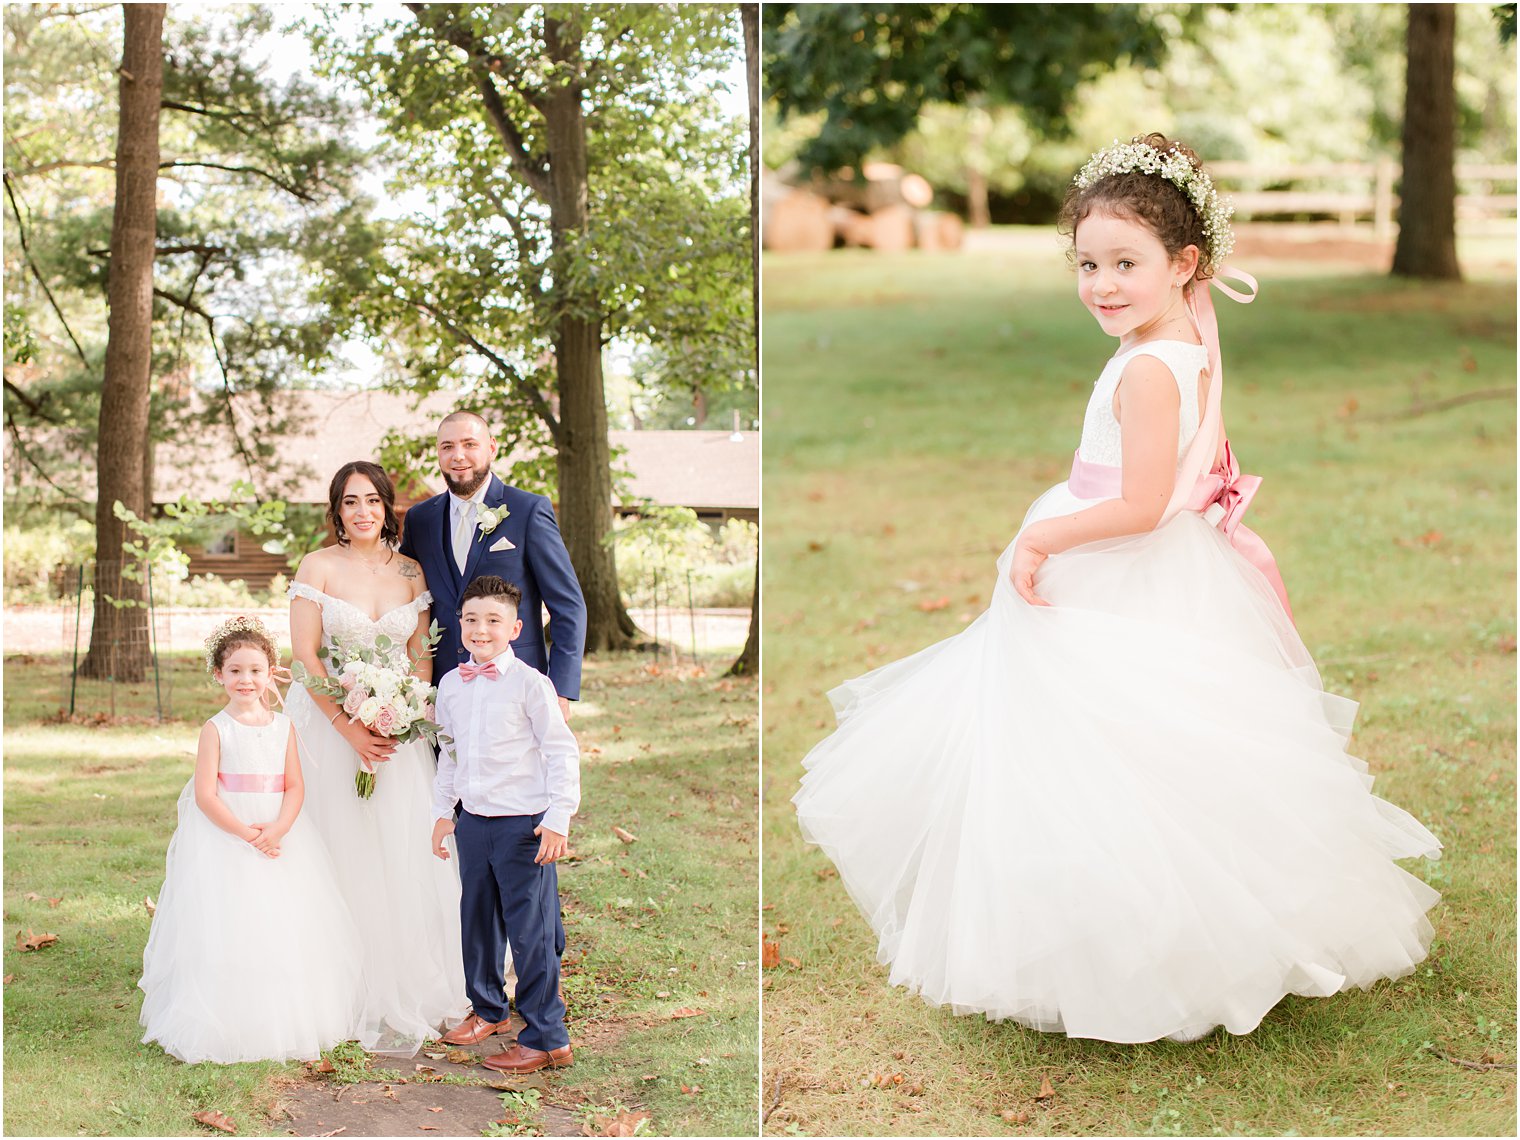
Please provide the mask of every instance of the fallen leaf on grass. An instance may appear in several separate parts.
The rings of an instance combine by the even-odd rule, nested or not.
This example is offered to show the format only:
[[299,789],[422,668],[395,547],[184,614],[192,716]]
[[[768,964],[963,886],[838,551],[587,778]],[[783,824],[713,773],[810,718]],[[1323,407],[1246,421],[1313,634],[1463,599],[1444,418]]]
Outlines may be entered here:
[[474,1064],[477,1059],[475,1055],[466,1050],[460,1049],[449,1049],[445,1055],[447,1060],[451,1063],[456,1064]]
[[1002,1110],[999,1114],[1004,1121],[1011,1124],[1024,1124],[1029,1122],[1029,1116],[1027,1112],[1008,1109],[1009,1110]]
[[815,872],[816,877],[821,880],[826,880],[836,878],[838,874],[837,868],[831,867],[826,867],[820,869]]
[[445,1110],[441,1106],[436,1107],[430,1107],[426,1110],[433,1113],[439,1113]]
[[789,965],[796,969],[801,969],[802,964],[799,958],[788,956],[782,959]]
[[686,1007],[678,1009],[670,1014],[670,1019],[679,1019],[706,1015],[704,1010]]
[[314,1072],[323,1073],[333,1072],[335,1068],[331,1061],[323,1058],[309,1064],[309,1069]]
[[58,936],[53,933],[45,933],[38,935],[29,929],[24,936],[18,932],[16,942],[18,949],[22,952],[34,951],[58,941]]
[[47,901],[50,908],[56,909],[63,899],[59,898],[49,898]]
[[702,1086],[698,1085],[689,1085],[681,1084],[681,1090],[684,1095],[695,1095],[702,1092]]
[[143,901],[147,913],[150,919],[156,914],[156,905],[150,895],[145,897]]
[[29,892],[23,896],[25,901],[40,901],[41,895],[34,891],[33,892]]
[[200,1124],[225,1132],[235,1134],[237,1130],[236,1126],[230,1117],[221,1112],[213,1110],[204,1110],[193,1114],[193,1119]]
[[1052,1098],[1057,1094],[1048,1076],[1042,1076],[1042,1083],[1039,1091],[1035,1096],[1035,1100],[1044,1100]]
[[390,1085],[386,1085],[383,1090],[383,1095],[388,1098],[394,1101],[399,1100],[398,1096],[394,1090]]
[[926,599],[917,603],[917,608],[922,612],[928,613],[933,612],[947,608],[950,604],[950,598],[947,596],[942,596],[936,599]]
[[650,1114],[646,1112],[625,1112],[614,1115],[593,1115],[588,1123],[582,1130],[583,1134],[589,1136],[620,1137],[630,1137],[635,1135],[640,1124],[650,1119]]
[[659,1074],[644,1074],[639,1078],[643,1081],[647,1082],[659,1079]]
[[637,842],[637,837],[623,828],[615,826],[612,830],[614,834],[619,840],[625,844],[631,844]]
[[6,974],[3,979],[3,984],[8,985],[14,980],[15,974]]
[[775,968],[780,964],[779,943],[773,942],[762,936],[762,944],[761,965],[763,969]]

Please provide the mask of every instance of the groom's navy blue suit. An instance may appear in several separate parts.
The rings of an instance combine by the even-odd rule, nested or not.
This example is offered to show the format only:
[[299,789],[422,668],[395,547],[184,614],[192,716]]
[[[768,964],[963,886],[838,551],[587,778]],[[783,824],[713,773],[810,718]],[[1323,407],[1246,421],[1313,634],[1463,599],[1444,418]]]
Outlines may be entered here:
[[[496,575],[519,587],[523,595],[519,613],[524,628],[512,647],[515,657],[548,676],[560,697],[578,700],[586,624],[585,602],[548,497],[506,486],[493,473],[483,502],[492,509],[505,505],[511,513],[487,535],[477,530],[462,574],[454,558],[449,494],[445,492],[413,506],[405,516],[400,552],[420,563],[433,599],[433,614],[442,629],[442,638],[433,651],[433,684],[468,659],[460,640],[459,612],[461,595],[469,582],[484,575]],[[552,651],[547,645],[540,616],[542,603],[547,605],[553,638]]]

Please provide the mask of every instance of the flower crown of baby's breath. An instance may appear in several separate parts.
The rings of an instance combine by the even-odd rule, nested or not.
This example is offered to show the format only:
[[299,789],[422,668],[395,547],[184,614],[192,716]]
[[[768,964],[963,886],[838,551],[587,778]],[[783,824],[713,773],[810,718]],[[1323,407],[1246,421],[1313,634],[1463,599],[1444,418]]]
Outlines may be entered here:
[[1207,246],[1207,265],[1218,268],[1234,249],[1234,237],[1230,221],[1234,211],[1234,203],[1219,196],[1208,174],[1197,167],[1174,145],[1164,151],[1137,139],[1127,143],[1114,142],[1111,146],[1095,153],[1074,178],[1077,188],[1086,190],[1103,178],[1134,172],[1160,176],[1178,188],[1188,198],[1200,217]]
[[205,641],[205,662],[207,671],[215,673],[215,655],[225,641],[236,633],[256,633],[272,641],[268,629],[256,618],[244,615],[238,615],[220,624]]

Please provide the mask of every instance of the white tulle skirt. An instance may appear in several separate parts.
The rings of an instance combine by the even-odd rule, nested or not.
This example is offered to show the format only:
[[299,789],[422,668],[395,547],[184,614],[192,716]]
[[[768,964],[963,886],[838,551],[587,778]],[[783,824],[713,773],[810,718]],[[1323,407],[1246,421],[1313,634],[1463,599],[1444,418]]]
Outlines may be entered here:
[[377,766],[376,790],[369,800],[360,800],[354,791],[357,755],[321,714],[305,689],[292,685],[285,708],[295,726],[306,787],[306,814],[320,833],[336,865],[338,887],[359,929],[366,999],[352,1034],[369,1050],[399,1056],[412,1056],[424,1041],[467,1015],[460,937],[458,858],[442,862],[431,853],[433,758],[430,748],[421,741],[398,745],[390,760]]
[[[305,816],[299,817],[281,844],[281,855],[273,860],[213,824],[196,805],[192,780],[178,798],[178,825],[166,855],[166,872],[144,955],[142,1041],[155,1041],[180,1061],[229,1063],[266,1060],[316,1059],[322,1050],[349,1038],[362,1002],[362,963],[359,936],[336,889],[328,854]],[[223,790],[220,798],[245,823],[273,820],[280,811],[281,793],[231,793]]]
[[[876,930],[890,979],[938,1005],[1074,1036],[1121,1042],[1197,1037],[1217,1026],[1247,1034],[1285,994],[1320,996],[1408,973],[1425,956],[1433,931],[1424,914],[1440,896],[1391,860],[1438,853],[1441,844],[1409,814],[1371,795],[1366,765],[1345,751],[1357,705],[1323,691],[1311,659],[1264,577],[1197,513],[1183,513],[1153,533],[1084,546],[1046,561],[1035,584],[1049,609],[1023,603],[1007,580],[1012,544],[999,559],[991,607],[960,634],[833,690],[839,728],[810,752],[796,805],[803,834],[833,859],[849,892]],[[1060,484],[1036,501],[1024,523],[1090,506]]]

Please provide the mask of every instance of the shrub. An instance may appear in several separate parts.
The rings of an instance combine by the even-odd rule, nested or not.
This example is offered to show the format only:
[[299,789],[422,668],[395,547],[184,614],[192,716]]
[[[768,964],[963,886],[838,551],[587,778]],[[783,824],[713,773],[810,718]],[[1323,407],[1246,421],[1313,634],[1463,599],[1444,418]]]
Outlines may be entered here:
[[639,519],[620,520],[614,534],[619,581],[626,605],[642,608],[653,606],[684,608],[690,603],[698,607],[748,608],[753,588],[758,527],[744,520],[729,520],[716,532],[686,509],[666,509]]
[[4,602],[9,605],[50,604],[60,600],[52,579],[59,568],[89,560],[93,551],[94,528],[82,518],[57,519],[46,526],[20,527],[5,527],[3,535]]

